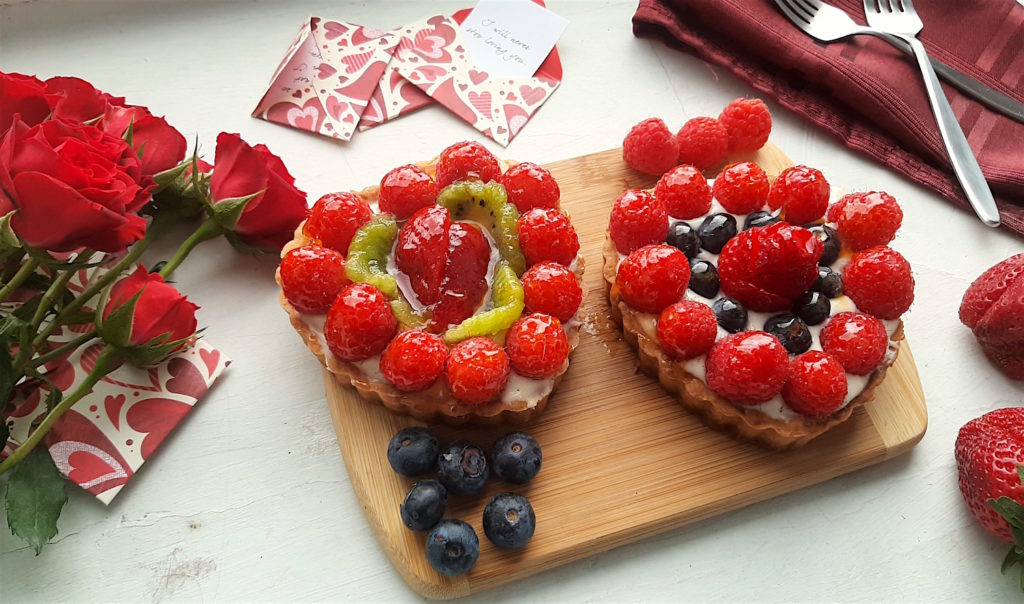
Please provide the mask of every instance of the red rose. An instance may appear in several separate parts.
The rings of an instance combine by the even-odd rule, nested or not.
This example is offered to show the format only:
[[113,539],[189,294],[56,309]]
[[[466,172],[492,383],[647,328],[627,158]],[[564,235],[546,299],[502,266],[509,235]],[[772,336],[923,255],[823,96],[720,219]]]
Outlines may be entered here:
[[217,140],[214,168],[210,185],[212,198],[215,204],[227,199],[243,197],[262,191],[264,192],[248,203],[233,230],[243,242],[264,249],[279,249],[293,237],[294,231],[307,214],[306,194],[294,187],[294,180],[281,160],[263,145],[249,146],[237,134],[221,133]]
[[118,106],[124,105],[125,99],[121,97],[115,97],[107,93],[100,91],[84,80],[74,77],[53,77],[45,82],[47,92],[59,95],[53,111],[53,117],[76,122],[86,122],[101,117],[104,113],[108,104]]
[[30,125],[35,125],[41,122],[49,116],[59,96],[48,94],[44,83],[35,77],[14,73],[6,73],[0,72],[0,135],[11,126],[15,115],[20,115],[21,120]]
[[146,222],[135,214],[149,199],[148,191],[140,185],[141,169],[137,157],[124,141],[106,134],[95,127],[55,120],[49,120],[30,128],[18,120],[0,141],[0,208],[17,209],[10,223],[16,235],[27,244],[60,253],[84,247],[106,252],[120,251],[143,236]]
[[184,158],[187,148],[186,139],[162,117],[154,117],[146,107],[138,106],[122,107],[108,104],[100,124],[102,131],[122,139],[130,124],[132,128],[132,146],[136,153],[141,152],[141,167],[143,175],[150,176],[177,166]]
[[109,326],[108,320],[111,314],[139,294],[131,319],[131,327],[128,333],[115,334],[103,333],[104,339],[119,347],[151,346],[165,344],[189,338],[196,332],[197,322],[195,314],[199,307],[190,301],[158,274],[148,272],[141,264],[134,272],[114,283],[102,315],[105,328]]

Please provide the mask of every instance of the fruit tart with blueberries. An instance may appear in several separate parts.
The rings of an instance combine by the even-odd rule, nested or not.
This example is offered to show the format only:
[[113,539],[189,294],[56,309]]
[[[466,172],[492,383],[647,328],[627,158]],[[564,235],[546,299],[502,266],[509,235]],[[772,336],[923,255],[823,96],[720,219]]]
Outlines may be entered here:
[[558,184],[548,171],[534,164],[499,161],[479,143],[465,142],[452,145],[430,162],[397,167],[384,175],[379,186],[321,196],[282,254],[278,277],[282,290],[280,301],[305,343],[340,382],[351,385],[366,399],[383,403],[390,411],[428,421],[489,424],[526,422],[538,415],[569,366],[569,358],[579,341],[583,264],[577,236],[568,216],[561,211]]
[[713,181],[686,163],[667,170],[652,190],[627,190],[613,204],[604,252],[604,276],[613,314],[639,358],[639,365],[707,424],[742,439],[780,450],[801,446],[849,418],[855,408],[868,402],[898,354],[903,332],[901,317],[914,300],[914,282],[908,262],[889,246],[903,219],[897,200],[883,191],[836,195],[820,171],[806,166],[791,166],[772,181],[757,163],[743,162],[726,166]]

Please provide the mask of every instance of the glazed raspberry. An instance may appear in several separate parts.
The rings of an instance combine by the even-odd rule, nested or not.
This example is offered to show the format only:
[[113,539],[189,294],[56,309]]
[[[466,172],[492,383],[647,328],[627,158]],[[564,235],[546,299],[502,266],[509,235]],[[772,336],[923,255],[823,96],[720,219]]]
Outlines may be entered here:
[[451,145],[440,153],[435,179],[439,188],[443,188],[459,180],[470,179],[476,179],[485,182],[501,179],[501,169],[497,160],[487,149],[477,142],[466,141]]
[[657,325],[657,334],[660,345],[668,356],[676,360],[690,359],[707,353],[715,342],[718,330],[717,321],[710,307],[698,302],[684,300],[666,307],[660,314]]
[[843,367],[835,356],[821,351],[809,351],[794,358],[789,365],[789,377],[782,391],[783,398],[789,407],[803,415],[817,417],[829,415],[840,407],[844,403],[848,388],[845,372]]
[[523,162],[508,169],[502,176],[501,181],[506,191],[508,200],[514,204],[521,214],[537,207],[552,209],[559,209],[560,190],[557,183],[549,171],[533,163]]
[[378,201],[381,212],[393,213],[398,220],[406,220],[418,210],[436,204],[439,188],[430,175],[415,165],[405,165],[392,170],[385,175],[381,181]]
[[897,319],[909,308],[914,299],[914,281],[909,264],[902,255],[886,246],[877,246],[857,253],[841,272],[845,292],[854,302],[860,310],[882,319]]
[[725,159],[728,148],[728,133],[723,125],[717,119],[710,117],[697,117],[686,122],[676,135],[679,147],[678,161],[682,164],[689,164],[701,169],[706,169],[714,167],[722,163]]
[[576,259],[579,248],[579,241],[575,230],[566,215],[557,210],[536,208],[520,217],[517,226],[520,246],[528,266],[545,261],[553,261],[568,266]]
[[812,231],[781,222],[765,227],[748,229],[729,240],[721,251],[718,262],[718,274],[723,292],[752,310],[768,312],[772,311],[789,310],[794,302],[808,290],[818,277],[818,263],[823,251],[823,245]]
[[853,250],[860,250],[879,245],[884,245],[892,241],[902,221],[903,214],[899,205],[893,197],[883,192],[850,193],[831,206],[828,212],[828,221],[834,223],[842,241]]
[[755,151],[761,148],[768,140],[772,124],[770,112],[762,100],[758,99],[741,99],[732,100],[724,109],[718,119],[728,132],[729,142],[729,152],[742,152]]
[[859,375],[866,375],[872,372],[882,361],[888,346],[888,338],[884,325],[876,318],[868,314],[857,312],[842,312],[833,316],[820,332],[820,342],[823,350],[835,356],[848,373]]
[[690,268],[686,256],[676,248],[663,244],[656,244],[643,247],[629,254],[619,265],[616,280],[616,284],[628,305],[641,312],[658,314],[666,307],[682,299],[687,289],[690,275]]
[[609,226],[611,238],[619,252],[627,254],[645,245],[664,242],[667,235],[669,226],[666,206],[656,195],[644,190],[627,190],[615,202],[611,211]]
[[299,311],[305,313],[321,313],[326,312],[342,287],[349,283],[346,275],[343,255],[335,250],[314,245],[308,245],[290,250],[281,261],[280,274],[283,292],[290,303]]
[[435,382],[444,371],[448,350],[440,336],[428,333],[420,329],[411,329],[401,333],[388,344],[381,356],[379,366],[383,376],[400,391],[413,392],[425,389]]
[[637,170],[652,175],[660,175],[672,167],[676,165],[679,153],[679,145],[677,139],[660,118],[650,118],[635,125],[626,136],[623,142],[623,158],[628,165]]
[[487,337],[474,337],[457,344],[449,354],[446,370],[447,382],[455,398],[464,403],[471,404],[482,404],[495,398],[503,389],[510,373],[509,359],[504,349]]
[[548,314],[554,316],[564,323],[571,320],[582,302],[583,292],[575,274],[563,265],[553,262],[544,262],[533,265],[520,279],[523,285],[526,311]]
[[705,364],[708,385],[715,393],[738,405],[755,405],[769,400],[781,392],[788,374],[788,354],[776,337],[761,331],[744,331],[726,337],[715,344],[708,355]]
[[319,241],[321,245],[334,249],[347,256],[349,244],[358,229],[368,222],[372,216],[372,210],[364,200],[354,193],[344,192],[327,194],[317,199],[303,228],[304,234],[312,239]]
[[544,314],[536,313],[524,316],[515,322],[509,330],[505,344],[512,368],[519,374],[532,379],[544,379],[552,376],[561,368],[568,358],[569,344],[561,323],[557,318]]
[[783,220],[795,225],[805,225],[816,221],[824,215],[828,205],[830,186],[820,171],[806,166],[793,166],[781,172],[771,186],[767,202],[772,211],[784,207]]
[[769,184],[767,176],[763,169],[755,163],[749,162],[728,165],[714,182],[713,187],[713,195],[726,210],[735,214],[749,214],[763,208],[766,202],[769,191]]
[[347,286],[340,292],[329,310],[324,328],[324,335],[330,351],[343,361],[357,361],[371,357],[383,351],[394,336],[397,329],[397,322],[392,312],[389,300],[380,290],[366,283],[356,283]]
[[664,203],[669,216],[686,220],[701,217],[711,210],[712,194],[705,178],[698,169],[690,165],[680,165],[665,173],[657,183],[654,193],[656,198]]

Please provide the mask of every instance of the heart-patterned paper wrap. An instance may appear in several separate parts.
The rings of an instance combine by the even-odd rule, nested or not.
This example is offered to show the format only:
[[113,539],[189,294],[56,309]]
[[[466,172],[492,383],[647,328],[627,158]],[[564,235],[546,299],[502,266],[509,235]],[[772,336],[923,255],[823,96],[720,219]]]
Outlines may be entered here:
[[268,89],[251,115],[255,117],[346,141],[350,140],[370,97],[377,86],[399,40],[395,35],[354,24],[311,17],[301,28],[273,76]]

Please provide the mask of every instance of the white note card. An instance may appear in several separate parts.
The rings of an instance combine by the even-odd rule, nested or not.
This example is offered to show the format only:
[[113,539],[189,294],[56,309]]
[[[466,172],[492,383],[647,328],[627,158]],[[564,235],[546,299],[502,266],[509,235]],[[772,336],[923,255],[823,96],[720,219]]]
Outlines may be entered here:
[[513,77],[533,76],[568,25],[568,21],[549,10],[529,0],[480,0],[461,26],[469,53],[478,68],[492,74]]

